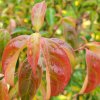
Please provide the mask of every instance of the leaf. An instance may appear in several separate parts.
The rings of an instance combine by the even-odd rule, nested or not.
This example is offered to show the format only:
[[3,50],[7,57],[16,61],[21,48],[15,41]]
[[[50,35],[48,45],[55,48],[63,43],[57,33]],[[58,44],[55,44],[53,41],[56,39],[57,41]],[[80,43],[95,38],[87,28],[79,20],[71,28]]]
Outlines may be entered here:
[[27,53],[28,61],[32,68],[34,75],[36,73],[36,69],[38,64],[38,61],[40,53],[40,37],[41,37],[39,33],[35,33],[33,34],[32,34],[28,40],[27,46],[28,48]]
[[[67,54],[61,45],[58,44],[60,43],[57,43],[51,40],[46,38],[42,38],[41,40],[41,44],[43,55],[45,60],[46,68],[48,68],[50,78],[50,85],[49,85],[51,88],[51,96],[55,96],[62,92],[67,84],[68,84],[69,81],[71,76],[71,67],[69,59]],[[47,78],[47,82],[49,82],[48,80]],[[48,85],[49,83],[47,83],[47,87]]]
[[27,28],[23,27],[18,27],[12,32],[12,36],[23,35],[27,34],[28,35],[32,33],[32,30],[28,30]]
[[0,80],[2,80],[4,76],[3,74],[0,74]]
[[0,100],[9,100],[8,90],[7,85],[4,79],[2,80],[0,80]]
[[16,23],[14,19],[10,19],[10,22],[8,26],[8,30],[10,34],[13,34],[13,30],[14,31],[16,27]]
[[0,30],[0,59],[1,61],[2,54],[5,47],[10,39],[11,38],[9,33],[4,30]]
[[14,81],[13,83],[14,79],[14,73],[17,60],[20,53],[23,48],[25,47],[27,39],[28,39],[28,35],[23,35],[18,37],[17,37],[11,40],[8,44],[4,50],[2,58],[2,65],[3,71],[5,75],[5,78],[8,84],[9,83],[10,85],[14,85]]
[[87,70],[87,75],[82,88],[80,92],[81,93],[86,93],[90,92],[96,88],[100,83],[100,56],[98,55],[94,52],[87,49],[86,50],[86,56]]
[[38,66],[36,71],[37,71],[36,75],[34,76],[33,72],[30,65],[29,64],[27,60],[27,58],[22,64],[19,70],[19,76],[18,74],[19,80],[19,84],[18,82],[19,89],[19,93],[21,97],[21,100],[32,100],[34,96],[35,95],[38,88],[39,87],[42,76],[42,71],[40,67]]
[[50,77],[50,68],[49,55],[47,45],[45,39],[46,38],[41,38],[41,49],[43,54],[46,67],[46,75],[47,85],[47,89],[46,100],[49,100],[51,95],[51,90]]
[[59,44],[64,50],[67,54],[69,59],[72,66],[74,67],[76,62],[75,61],[75,56],[73,48],[68,44],[65,42],[59,39],[55,38],[51,38],[51,40]]
[[100,42],[90,42],[92,43],[87,43],[86,46],[88,49],[99,55],[100,55]]
[[55,21],[55,12],[56,14],[55,9],[51,8],[48,8],[46,12],[46,19],[49,25],[54,25]]
[[40,27],[41,28],[44,21],[44,18],[46,10],[46,5],[44,1],[39,3],[38,3],[32,8],[32,12],[31,17],[32,23],[36,31],[39,31]]
[[96,1],[92,0],[91,0],[91,4],[89,0],[85,2],[82,4],[83,9],[84,8],[92,7],[96,6]]
[[76,20],[74,18],[70,17],[64,17],[63,20],[68,24],[74,27],[75,29],[76,25]]
[[42,0],[34,0],[34,3],[38,3],[44,1]]
[[9,92],[9,96],[10,100],[11,100],[17,95],[18,91],[18,82],[14,85],[15,86],[11,88]]

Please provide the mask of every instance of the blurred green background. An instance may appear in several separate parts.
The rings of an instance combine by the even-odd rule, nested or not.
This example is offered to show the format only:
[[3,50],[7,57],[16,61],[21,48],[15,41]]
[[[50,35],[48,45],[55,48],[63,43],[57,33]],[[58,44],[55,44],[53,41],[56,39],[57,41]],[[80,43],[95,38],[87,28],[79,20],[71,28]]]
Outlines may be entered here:
[[[87,42],[96,41],[100,42],[100,0],[45,0],[47,5],[47,9],[45,19],[43,26],[40,31],[41,35],[48,38],[55,37],[63,40],[68,43],[72,46],[74,50],[78,48]],[[4,49],[4,48],[10,39],[15,37],[19,35],[27,34],[31,34],[34,33],[34,28],[32,27],[31,18],[31,10],[34,5],[35,4],[44,0],[0,0],[0,67],[1,63],[2,53]],[[81,88],[83,84],[86,74],[85,52],[86,51],[82,50],[81,51],[77,51],[75,52],[76,58],[76,64],[73,68],[73,73],[71,79],[71,80],[68,85],[65,89],[63,93],[58,96],[50,98],[52,99],[50,100],[72,100],[73,96],[80,91]],[[85,94],[78,97],[77,100],[100,100],[100,87],[97,87],[95,90],[88,94]],[[39,90],[34,99],[35,100],[42,100],[42,96]],[[22,57],[26,57],[23,51],[22,56]],[[1,71],[1,67],[0,68],[0,73]]]

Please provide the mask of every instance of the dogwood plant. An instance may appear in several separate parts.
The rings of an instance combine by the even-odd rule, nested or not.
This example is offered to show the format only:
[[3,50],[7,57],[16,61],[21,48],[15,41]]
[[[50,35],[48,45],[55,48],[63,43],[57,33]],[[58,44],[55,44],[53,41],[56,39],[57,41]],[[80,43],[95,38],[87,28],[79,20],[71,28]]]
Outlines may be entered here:
[[[42,78],[42,74],[45,68],[46,70],[46,83],[47,81],[46,87],[47,87],[45,100],[49,100],[51,96],[55,96],[62,92],[70,80],[72,71],[72,66],[76,65],[75,64],[75,60],[74,53],[74,49],[65,42],[59,39],[55,38],[46,38],[42,37],[39,31],[43,24],[46,10],[46,4],[43,0],[43,2],[38,3],[32,8],[31,19],[34,29],[37,32],[30,35],[22,35],[12,39],[7,45],[5,49],[4,50],[2,60],[2,67],[4,75],[4,80],[3,78],[0,82],[0,96],[1,100],[9,100],[9,91],[7,87],[7,84],[11,85],[9,86],[14,86],[14,77],[16,65],[18,59],[21,52],[25,49],[27,50],[27,58],[22,62],[18,68],[18,82],[19,96],[20,96],[22,100],[31,100],[33,99],[35,94],[41,83]],[[91,92],[94,89],[100,84],[100,43],[94,42],[91,43],[88,43],[84,45],[84,47],[86,51],[86,55],[87,73],[86,78],[84,82],[83,86],[79,94]]]

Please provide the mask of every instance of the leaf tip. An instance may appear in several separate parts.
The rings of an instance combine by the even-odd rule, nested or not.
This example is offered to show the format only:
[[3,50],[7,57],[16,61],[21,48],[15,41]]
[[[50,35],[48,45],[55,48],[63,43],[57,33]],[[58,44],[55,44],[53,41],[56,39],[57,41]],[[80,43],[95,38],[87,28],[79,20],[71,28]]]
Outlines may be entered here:
[[31,20],[35,30],[38,32],[42,26],[43,22],[44,22],[44,18],[46,11],[46,5],[45,1],[43,1],[41,2],[34,5],[36,6],[33,6],[31,14]]

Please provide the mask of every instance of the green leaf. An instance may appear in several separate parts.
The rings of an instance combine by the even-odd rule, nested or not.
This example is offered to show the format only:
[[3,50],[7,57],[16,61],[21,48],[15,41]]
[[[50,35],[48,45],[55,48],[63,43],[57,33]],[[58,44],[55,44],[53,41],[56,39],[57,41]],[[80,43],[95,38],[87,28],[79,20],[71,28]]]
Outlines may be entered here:
[[8,32],[0,31],[0,59],[1,61],[2,54],[5,47],[10,39],[11,38],[9,33]]
[[42,0],[34,0],[34,3],[38,3],[44,1]]
[[82,2],[82,7],[85,7],[83,8],[88,7],[92,7],[92,9],[95,5],[96,7],[97,2],[94,0],[89,0],[85,1],[83,4]]
[[55,21],[55,12],[56,14],[55,9],[51,8],[48,8],[46,12],[46,19],[49,25],[54,25]]
[[15,87],[12,87],[9,93],[10,100],[12,100],[15,95],[16,97],[16,95],[18,92],[18,82],[13,86]]
[[12,36],[23,35],[27,34],[31,34],[32,32],[32,31],[27,29],[23,27],[19,27],[17,28],[13,31]]

